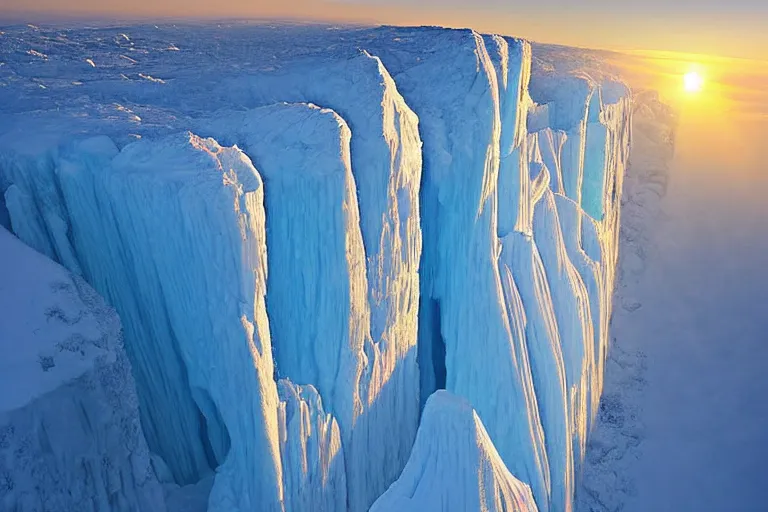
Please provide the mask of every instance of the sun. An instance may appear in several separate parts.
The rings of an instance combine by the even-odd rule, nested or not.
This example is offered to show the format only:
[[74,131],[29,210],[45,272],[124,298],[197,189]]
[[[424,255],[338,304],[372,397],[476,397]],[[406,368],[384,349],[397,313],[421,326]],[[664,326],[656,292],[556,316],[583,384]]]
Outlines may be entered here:
[[690,71],[683,76],[683,82],[684,90],[689,93],[696,93],[700,92],[703,88],[704,84],[704,79],[702,75],[696,71]]

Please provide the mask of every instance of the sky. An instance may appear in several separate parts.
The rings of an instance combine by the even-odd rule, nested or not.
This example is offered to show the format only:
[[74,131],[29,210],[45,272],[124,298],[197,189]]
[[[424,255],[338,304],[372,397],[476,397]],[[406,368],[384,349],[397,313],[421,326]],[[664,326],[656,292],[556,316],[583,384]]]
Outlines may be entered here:
[[310,19],[402,24],[433,24],[458,27],[469,27],[488,32],[496,32],[547,42],[596,48],[617,49],[667,50],[768,60],[768,1],[762,0],[532,0],[528,2],[509,0],[219,0],[142,0],[120,1],[88,0],[1,0],[0,16],[8,17],[20,13],[49,17],[55,14],[79,17],[133,16],[210,17],[293,17]]

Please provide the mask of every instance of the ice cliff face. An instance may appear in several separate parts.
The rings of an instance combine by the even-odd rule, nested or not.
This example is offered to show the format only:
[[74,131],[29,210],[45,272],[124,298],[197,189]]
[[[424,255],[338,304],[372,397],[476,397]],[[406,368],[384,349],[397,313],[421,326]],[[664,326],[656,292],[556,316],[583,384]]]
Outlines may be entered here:
[[137,398],[124,349],[119,318],[85,282],[26,246],[0,226],[0,308],[4,313],[0,326],[0,428],[0,509],[11,511],[65,511],[76,510],[142,512],[165,511],[161,489],[150,463],[150,457],[139,421]]
[[[1,77],[11,86],[0,90],[0,106],[8,115],[0,124],[0,219],[24,242],[90,282],[120,314],[138,395],[143,430],[161,480],[187,486],[213,477],[208,510],[368,510],[398,510],[431,505],[442,511],[463,503],[467,510],[572,510],[574,487],[601,391],[616,261],[621,178],[628,158],[630,97],[624,85],[601,77],[532,68],[532,48],[525,40],[438,28],[321,29],[275,26],[197,27],[194,38],[169,28],[135,28],[142,40],[113,29],[78,32],[71,37],[100,38],[94,68],[73,66],[65,44],[49,47],[46,59],[62,63],[48,96],[25,85],[42,63],[23,58]],[[0,44],[14,46],[38,41],[36,34],[14,29]]]

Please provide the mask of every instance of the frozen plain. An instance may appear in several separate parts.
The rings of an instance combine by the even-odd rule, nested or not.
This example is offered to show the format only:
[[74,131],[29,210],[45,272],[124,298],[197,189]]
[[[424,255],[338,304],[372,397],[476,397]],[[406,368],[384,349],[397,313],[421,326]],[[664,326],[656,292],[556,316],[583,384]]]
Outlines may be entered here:
[[[629,152],[631,97],[623,83],[601,73],[563,72],[539,62],[531,74],[532,46],[518,39],[436,28],[367,28],[225,25],[68,29],[27,26],[3,28],[0,103],[0,221],[28,245],[88,281],[119,312],[133,374],[142,429],[152,455],[153,473],[164,485],[171,508],[184,501],[212,510],[399,510],[407,506],[447,511],[460,498],[466,510],[572,510],[576,484],[601,390],[618,250],[619,200]],[[69,510],[72,502],[25,509],[23,486],[9,486],[0,498],[9,510]],[[113,510],[111,501],[93,509]]]

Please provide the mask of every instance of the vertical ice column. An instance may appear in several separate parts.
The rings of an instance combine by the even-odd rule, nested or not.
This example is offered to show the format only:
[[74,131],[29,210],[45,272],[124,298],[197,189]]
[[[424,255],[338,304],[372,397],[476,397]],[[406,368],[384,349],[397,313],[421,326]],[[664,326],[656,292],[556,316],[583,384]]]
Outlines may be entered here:
[[531,229],[530,182],[524,156],[527,131],[527,111],[530,100],[528,93],[531,67],[531,46],[526,40],[494,36],[483,36],[496,71],[499,90],[501,132],[500,139],[500,156],[498,186],[498,233],[501,238],[513,230],[530,233]]
[[[366,369],[361,377],[360,396],[364,412],[355,427],[354,446],[345,449],[345,458],[356,460],[355,479],[348,479],[350,510],[364,510],[397,477],[406,461],[415,437],[419,412],[419,383],[416,348],[419,279],[418,268],[421,251],[419,188],[421,176],[421,142],[418,131],[418,119],[406,104],[385,67],[378,58],[358,50],[333,56],[321,55],[308,59],[295,59],[285,63],[278,73],[266,73],[253,77],[249,85],[250,104],[262,105],[278,101],[309,101],[332,109],[345,119],[351,130],[351,166],[357,191],[368,288],[366,292],[370,318],[369,330],[373,343],[368,346]],[[397,436],[385,435],[395,428],[401,433]],[[346,428],[339,417],[342,431]],[[325,403],[330,407],[327,397],[323,396]]]
[[[573,218],[561,219],[563,232],[570,240],[566,239],[567,252],[587,287],[592,319],[592,354],[588,359],[593,369],[588,391],[590,395],[586,423],[587,432],[595,413],[602,387],[602,375],[607,348],[608,332],[616,262],[619,206],[618,202],[629,142],[628,133],[628,92],[625,84],[610,82],[598,83],[585,74],[558,75],[543,73],[534,77],[531,83],[532,96],[539,102],[546,102],[547,122],[552,129],[538,131],[539,139],[545,132],[558,133],[562,130],[568,131],[562,148],[559,165],[562,170],[562,186],[559,190],[576,204],[558,199],[558,208],[566,209],[562,213]],[[557,146],[545,144],[542,149],[542,157],[548,159],[547,167],[559,166],[552,150]],[[538,111],[534,118],[540,121],[544,116]],[[591,264],[584,251],[593,255]],[[588,215],[582,222],[584,212]]]
[[552,72],[533,74],[530,84],[530,95],[537,104],[548,106],[549,128],[566,132],[566,137],[562,147],[561,158],[562,182],[564,193],[580,205],[583,187],[588,115],[590,111],[594,112],[595,104],[600,105],[594,81],[586,75],[578,74],[561,74]]
[[[599,282],[598,291],[600,309],[591,308],[595,327],[595,375],[592,387],[593,399],[595,406],[602,388],[602,376],[608,340],[608,325],[612,308],[611,299],[614,283],[617,248],[619,201],[624,171],[628,157],[629,139],[629,91],[624,83],[610,81],[596,82],[585,75],[567,77],[568,82],[577,87],[578,94],[572,92],[568,103],[565,93],[548,90],[541,85],[554,83],[552,77],[534,80],[542,98],[554,101],[555,111],[561,115],[552,121],[560,123],[559,128],[567,129],[567,124],[576,122],[578,110],[573,107],[582,103],[579,98],[586,97],[586,107],[583,120],[579,124],[583,129],[580,179],[577,192],[573,194],[573,187],[565,187],[563,192],[577,203],[578,210],[587,213],[584,223],[579,222],[575,227],[591,236],[577,239],[583,249],[601,254],[594,260],[598,265]],[[566,183],[569,165],[563,160],[562,165]],[[569,249],[572,258],[580,259],[576,252]],[[590,291],[591,301],[596,298]],[[568,203],[560,202],[567,208]]]
[[[355,183],[350,162],[350,129],[334,111],[305,104],[280,104],[227,115],[203,123],[208,131],[236,142],[258,165],[264,178],[269,269],[267,292],[268,313],[275,346],[276,365],[279,376],[299,385],[309,385],[316,389],[326,410],[338,421],[348,468],[346,483],[351,489],[360,484],[360,478],[376,479],[377,475],[368,467],[366,456],[376,460],[379,446],[356,446],[355,436],[360,416],[366,413],[364,372],[372,346],[365,259]],[[346,503],[346,491],[336,496]],[[298,472],[301,468],[291,467],[287,471]],[[299,442],[289,437],[288,444]]]
[[[585,218],[582,228],[584,235],[582,242],[587,252],[599,253],[600,257],[592,257],[600,266],[603,285],[602,295],[605,307],[601,312],[600,350],[596,355],[598,375],[602,377],[608,346],[608,328],[613,304],[612,299],[615,283],[618,258],[618,241],[620,225],[620,211],[624,174],[628,164],[631,133],[632,98],[629,90],[625,83],[606,81],[600,85],[601,97],[600,123],[607,128],[606,139],[606,158],[604,188],[602,202],[603,214],[600,219]],[[600,245],[599,249],[595,246],[595,238]]]
[[503,251],[500,259],[502,266],[516,283],[525,314],[524,318],[527,348],[533,383],[535,389],[544,436],[549,465],[548,479],[550,483],[549,511],[571,511],[574,488],[574,465],[570,406],[566,384],[566,373],[562,346],[550,288],[539,252],[531,237],[514,231],[502,239]]
[[[593,329],[592,352],[590,398],[587,418],[586,431],[589,435],[592,421],[596,415],[601,392],[602,372],[599,355],[602,349],[601,339],[607,334],[603,332],[602,318],[610,308],[610,297],[606,297],[604,292],[603,277],[598,265],[588,257],[583,248],[582,237],[582,224],[586,215],[587,222],[593,222],[574,201],[560,194],[554,194],[555,201],[566,251],[570,260],[579,274],[585,286],[589,300],[592,325]],[[585,338],[585,343],[591,341]]]
[[53,147],[30,153],[13,150],[0,153],[0,191],[3,195],[2,201],[8,214],[9,228],[28,245],[62,265],[75,274],[80,274],[79,265],[68,237],[68,219],[66,209],[58,187],[55,174],[58,155],[57,148]]
[[512,475],[501,459],[480,418],[467,401],[446,391],[440,390],[430,396],[424,409],[415,444],[408,462],[401,476],[373,505],[370,512],[417,512],[425,510],[446,512],[456,510],[471,512],[534,512],[538,510],[529,487]]
[[[559,439],[562,433],[561,426],[565,425],[566,438],[572,439],[572,453],[562,453],[563,446],[559,446],[550,456],[556,459],[551,462],[552,466],[566,467],[565,471],[570,473],[563,476],[552,474],[554,506],[566,510],[573,506],[573,487],[578,468],[583,457],[592,413],[595,409],[597,397],[592,394],[596,378],[594,372],[594,326],[591,308],[592,299],[570,259],[558,219],[559,217],[553,197],[549,170],[542,155],[540,139],[544,141],[544,151],[551,166],[557,169],[559,164],[552,152],[550,130],[544,129],[527,136],[525,165],[531,175],[530,200],[532,205],[533,238],[536,248],[535,257],[541,256],[539,271],[536,265],[532,266],[533,271],[546,279],[549,291],[547,295],[552,304],[548,306],[556,323],[557,339],[561,349],[565,380],[564,410],[554,414],[565,414],[568,420],[561,424],[559,419],[554,426],[557,430],[555,438]],[[539,306],[527,295],[526,304],[534,313]],[[541,413],[550,417],[547,427],[552,430],[552,409]],[[595,303],[599,303],[599,294],[594,295]],[[551,439],[547,439],[548,448],[552,448]]]
[[263,107],[205,122],[209,129],[223,139],[225,134],[247,153],[259,168],[264,180],[269,270],[267,292],[268,314],[274,342],[278,375],[300,385],[311,384],[318,390],[328,411],[335,416],[347,439],[363,409],[360,382],[370,344],[366,270],[355,183],[351,170],[349,145],[351,134],[345,122],[332,111],[305,104],[288,104]]
[[134,292],[142,298],[143,323],[156,325],[155,343],[170,351],[177,351],[184,365],[187,380],[167,383],[176,387],[188,386],[194,399],[206,419],[207,433],[219,464],[209,500],[209,511],[220,512],[282,509],[282,479],[279,447],[278,400],[273,374],[272,348],[265,306],[267,263],[262,181],[250,161],[238,148],[222,148],[212,139],[202,139],[188,132],[155,141],[141,141],[125,147],[97,179],[97,191],[109,198],[117,232],[121,233],[132,264]]
[[[481,35],[467,30],[377,28],[367,48],[380,57],[395,78],[406,101],[419,113],[421,133],[424,140],[424,175],[421,198],[424,247],[421,269],[420,370],[432,373],[434,379],[422,379],[422,398],[440,386],[468,400],[477,411],[510,471],[519,479],[530,484],[543,507],[548,502],[547,467],[538,416],[529,413],[535,409],[530,377],[526,375],[527,362],[517,359],[523,356],[518,331],[510,325],[510,314],[497,262],[500,248],[498,233],[498,180],[503,123],[497,70],[508,69],[506,87],[518,80],[508,77],[518,71],[525,76],[525,51],[506,53],[500,39],[494,38],[496,66]],[[515,126],[519,124],[519,89],[504,89],[508,141],[516,140]]]
[[565,195],[563,180],[562,166],[561,164],[563,147],[567,137],[565,132],[548,128],[536,132],[542,162],[548,170],[550,177],[550,188],[556,193]]
[[627,86],[621,82],[605,81],[599,84],[590,104],[587,117],[584,170],[581,205],[585,212],[600,222],[608,210],[614,211],[617,200],[615,186],[620,183],[628,155],[629,105],[630,95]]
[[283,473],[285,509],[287,512],[332,511],[342,511],[347,508],[346,479],[343,454],[339,428],[335,418],[324,412],[322,401],[316,389],[312,386],[297,386],[285,378],[277,382],[281,401],[278,416],[280,424],[280,442]]
[[604,214],[607,167],[610,150],[609,146],[608,127],[598,121],[588,121],[586,130],[582,188],[581,193],[581,205],[584,211],[596,220],[602,220]]
[[574,458],[578,466],[582,461],[586,447],[587,422],[594,372],[594,333],[590,308],[590,300],[583,282],[567,254],[553,194],[548,188],[535,207],[534,224],[534,239],[539,249],[551,292],[563,350],[574,440]]
[[56,148],[55,143],[39,148],[31,147],[27,153],[5,152],[0,167],[0,181],[4,188],[11,225],[18,236],[40,252],[60,262],[73,272],[82,274],[120,313],[126,338],[126,351],[133,366],[140,405],[140,414],[149,446],[167,462],[176,481],[180,483],[195,482],[211,470],[212,464],[206,452],[208,443],[200,431],[200,413],[188,389],[168,383],[186,380],[182,363],[174,352],[155,345],[153,327],[144,323],[139,300],[131,291],[133,287],[121,235],[114,230],[114,222],[109,201],[95,193],[94,179],[119,151],[107,137],[97,137]]
[[498,84],[501,127],[498,191],[499,197],[498,230],[499,236],[503,237],[513,230],[527,233],[531,232],[530,180],[524,158],[527,131],[526,126],[528,117],[527,112],[530,101],[528,94],[528,84],[531,74],[531,45],[527,41],[513,38],[505,38],[495,36],[483,36],[496,71]]

